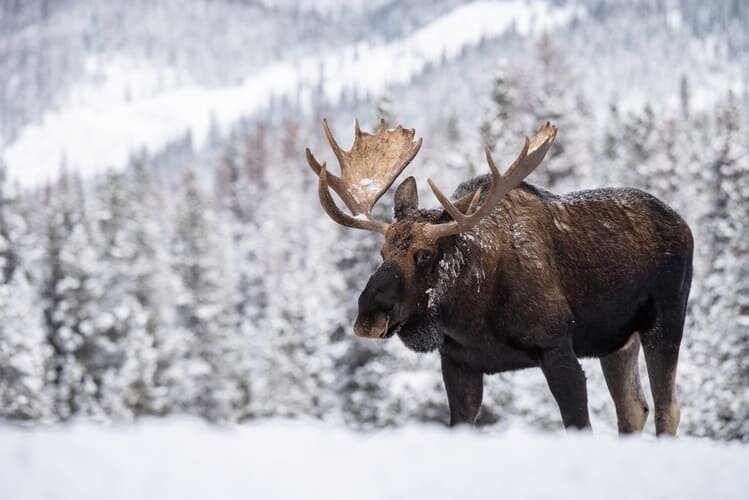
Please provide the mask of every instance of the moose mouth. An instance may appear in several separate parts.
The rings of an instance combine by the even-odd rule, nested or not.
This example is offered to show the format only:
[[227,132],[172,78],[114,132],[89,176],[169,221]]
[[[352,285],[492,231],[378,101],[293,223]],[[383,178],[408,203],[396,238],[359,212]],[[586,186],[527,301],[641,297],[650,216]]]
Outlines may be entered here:
[[400,332],[401,327],[403,323],[401,322],[394,322],[393,324],[389,325],[389,327],[386,332],[385,336],[383,338],[387,339]]
[[363,338],[376,339],[387,339],[399,332],[402,322],[391,322],[389,316],[385,315],[379,317],[371,318],[358,316],[354,325],[354,331],[356,335]]

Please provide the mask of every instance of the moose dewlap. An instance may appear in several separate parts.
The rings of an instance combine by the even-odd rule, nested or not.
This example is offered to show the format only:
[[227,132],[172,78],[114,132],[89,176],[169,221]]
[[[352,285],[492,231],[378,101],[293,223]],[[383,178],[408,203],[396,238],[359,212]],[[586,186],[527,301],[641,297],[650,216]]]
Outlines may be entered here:
[[[319,179],[318,194],[323,208],[335,223],[383,234],[382,262],[361,293],[354,333],[363,338],[388,338],[397,334],[408,348],[421,352],[439,350],[452,423],[474,423],[482,401],[483,375],[539,366],[559,407],[565,427],[589,428],[585,375],[577,358],[598,357],[617,411],[618,427],[623,434],[642,430],[649,411],[640,383],[636,362],[642,345],[652,389],[657,433],[675,434],[680,420],[675,390],[675,376],[692,273],[693,238],[685,220],[655,197],[636,189],[596,189],[558,196],[522,181],[543,161],[558,132],[549,122],[531,139],[526,138],[520,154],[503,174],[499,172],[487,147],[486,158],[491,173],[463,182],[450,200],[429,179],[428,183],[443,209],[419,209],[415,178],[407,177],[396,190],[393,222],[388,223],[372,218],[373,206],[416,155],[423,141],[414,141],[414,131],[398,127],[388,131],[383,121],[374,135],[361,131],[357,120],[353,147],[347,152],[338,145],[324,119],[324,132],[342,169],[340,176],[333,175],[306,150],[308,163]],[[351,213],[345,213],[333,200],[331,187]]]

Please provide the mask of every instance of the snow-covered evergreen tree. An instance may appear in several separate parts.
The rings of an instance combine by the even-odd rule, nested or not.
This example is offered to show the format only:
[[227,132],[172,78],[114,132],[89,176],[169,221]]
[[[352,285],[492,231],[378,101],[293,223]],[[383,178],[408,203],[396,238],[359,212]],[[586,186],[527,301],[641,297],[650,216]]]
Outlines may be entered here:
[[133,251],[126,278],[130,280],[129,292],[133,294],[145,316],[144,326],[147,337],[139,337],[143,350],[135,360],[138,377],[133,389],[136,403],[134,410],[135,414],[165,413],[171,406],[168,396],[168,387],[162,376],[168,369],[170,339],[173,335],[174,315],[174,299],[175,279],[170,267],[169,244],[171,213],[164,202],[165,188],[161,180],[142,159],[134,159],[127,177],[135,195],[129,207],[127,234]]
[[50,416],[49,394],[46,385],[46,365],[51,351],[45,340],[42,322],[42,313],[38,306],[35,291],[29,282],[26,266],[22,256],[26,242],[21,241],[29,236],[27,226],[17,208],[17,202],[6,186],[6,173],[4,165],[0,161],[0,417],[25,420],[39,420]]
[[625,157],[625,150],[622,139],[623,131],[622,116],[619,104],[614,97],[609,103],[601,137],[596,137],[598,144],[597,160],[598,173],[597,177],[603,185],[614,186],[620,185],[623,181],[623,176]]
[[[289,147],[272,157],[270,164],[283,165],[283,174],[277,176],[271,166],[266,177],[267,194],[261,206],[255,208],[265,216],[258,215],[259,231],[256,236],[263,245],[262,259],[268,293],[266,307],[254,341],[259,355],[258,364],[263,380],[253,405],[259,415],[275,414],[285,416],[332,416],[336,411],[337,403],[334,386],[337,377],[331,362],[336,350],[330,344],[341,309],[328,306],[340,295],[335,291],[340,285],[341,277],[333,266],[338,239],[333,237],[335,229],[318,208],[316,183],[308,181],[310,173],[302,158],[292,154],[295,148]],[[285,143],[290,141],[288,128],[278,133]]]
[[545,122],[550,121],[557,125],[560,131],[552,147],[549,158],[543,168],[535,172],[529,180],[560,191],[565,191],[583,187],[590,175],[592,152],[592,143],[587,125],[591,118],[589,104],[579,90],[579,79],[576,68],[567,61],[562,50],[553,43],[548,33],[544,33],[536,43],[533,56],[518,64],[500,63],[492,85],[490,99],[484,109],[479,129],[482,141],[495,151],[495,157],[501,165],[507,163],[519,153],[524,135],[532,136],[534,131]]
[[98,335],[95,342],[100,357],[98,375],[102,385],[100,403],[108,414],[120,418],[154,411],[154,376],[157,360],[153,324],[154,314],[149,308],[158,306],[150,295],[151,287],[144,281],[158,278],[157,257],[153,251],[154,235],[148,233],[150,222],[144,215],[141,205],[148,199],[149,191],[137,177],[143,165],[138,164],[124,173],[109,172],[97,186],[98,204],[95,219],[98,229],[98,246],[101,274],[100,278],[104,291],[99,302]]
[[489,100],[484,108],[479,130],[482,142],[493,150],[506,151],[511,147],[516,146],[521,136],[517,136],[518,128],[517,120],[520,105],[518,101],[519,85],[506,61],[502,61],[499,65],[492,83]]
[[100,413],[98,400],[101,395],[99,391],[102,380],[98,377],[97,368],[108,361],[101,358],[97,347],[98,335],[97,324],[100,300],[102,292],[97,255],[92,243],[91,230],[84,204],[83,189],[79,178],[63,172],[61,178],[48,192],[46,216],[47,220],[44,266],[44,279],[41,292],[43,301],[47,339],[53,349],[51,381],[54,409],[59,418],[65,419],[78,414],[94,415]]
[[704,172],[706,183],[711,187],[709,209],[701,223],[709,253],[707,260],[709,272],[705,277],[702,296],[697,298],[705,318],[703,325],[713,332],[711,338],[705,340],[706,348],[710,350],[708,358],[703,361],[702,384],[701,390],[710,395],[711,404],[700,409],[706,414],[704,420],[709,423],[698,431],[723,437],[747,439],[749,410],[749,365],[746,358],[749,352],[749,309],[747,305],[747,270],[749,259],[749,246],[747,239],[749,208],[749,163],[748,159],[749,143],[738,99],[731,91],[715,109],[715,131],[712,160]]
[[[236,359],[252,365],[244,370],[251,372],[244,389],[248,396],[257,390],[262,392],[272,374],[268,373],[268,357],[263,348],[268,343],[268,337],[262,326],[267,314],[267,291],[266,263],[267,253],[262,228],[265,217],[267,189],[265,170],[267,166],[264,162],[267,157],[265,124],[256,126],[246,134],[236,133],[229,139],[223,153],[220,168],[223,173],[225,192],[221,201],[222,208],[221,217],[225,219],[231,241],[231,271],[234,276],[235,291],[231,294],[235,315],[234,331],[241,338],[244,355]],[[296,125],[289,121],[283,129],[287,132],[282,142],[283,155],[292,155]],[[251,404],[244,407],[242,418],[260,410]]]
[[384,120],[386,127],[391,128],[397,126],[392,95],[386,90],[379,98],[376,105],[375,116],[375,122],[373,125],[373,129],[375,129],[379,126],[380,120]]
[[226,235],[207,202],[192,171],[188,170],[184,175],[178,198],[171,247],[172,268],[177,280],[174,345],[164,347],[173,349],[167,376],[169,380],[170,399],[176,403],[175,411],[194,411],[212,420],[234,420],[241,414],[249,401],[247,364],[243,361],[245,347],[235,328],[234,311],[228,298],[232,290],[232,282],[226,271],[226,257],[222,251]]
[[655,151],[656,131],[656,121],[654,111],[651,105],[647,104],[640,110],[631,111],[623,120],[620,139],[622,143],[623,155],[619,176],[619,184],[626,186],[641,187],[648,181],[647,174],[647,168]]
[[531,136],[535,129],[547,121],[554,123],[560,131],[551,148],[550,155],[543,168],[536,171],[530,179],[563,192],[584,187],[591,167],[591,153],[592,145],[587,124],[591,118],[591,111],[588,102],[580,91],[578,69],[570,64],[561,48],[553,43],[549,34],[545,33],[537,40],[534,56],[525,66],[520,67],[520,73],[515,78],[518,96],[516,102],[522,113],[524,130],[523,135]]

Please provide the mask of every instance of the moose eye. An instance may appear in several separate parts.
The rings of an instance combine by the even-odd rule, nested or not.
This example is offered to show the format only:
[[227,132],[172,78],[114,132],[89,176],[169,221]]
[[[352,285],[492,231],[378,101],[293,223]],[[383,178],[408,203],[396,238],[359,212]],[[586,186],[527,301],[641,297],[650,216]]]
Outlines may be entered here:
[[421,266],[427,265],[432,262],[434,255],[432,251],[428,250],[420,250],[415,254],[416,265]]

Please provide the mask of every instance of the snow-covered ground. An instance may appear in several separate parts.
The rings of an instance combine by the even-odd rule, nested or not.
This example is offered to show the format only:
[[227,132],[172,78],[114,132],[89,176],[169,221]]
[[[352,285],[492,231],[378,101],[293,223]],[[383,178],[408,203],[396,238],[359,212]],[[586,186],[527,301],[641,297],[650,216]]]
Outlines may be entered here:
[[612,436],[566,434],[536,434],[517,429],[501,432],[450,431],[436,427],[411,427],[372,434],[359,434],[314,423],[272,421],[228,428],[214,427],[190,419],[145,420],[137,425],[113,428],[82,423],[39,430],[25,430],[6,426],[0,427],[1,498],[14,500],[49,499],[139,499],[327,499],[470,499],[565,498],[607,500],[657,498],[686,499],[744,499],[749,488],[749,447],[686,439],[654,441],[644,438],[618,439]]

